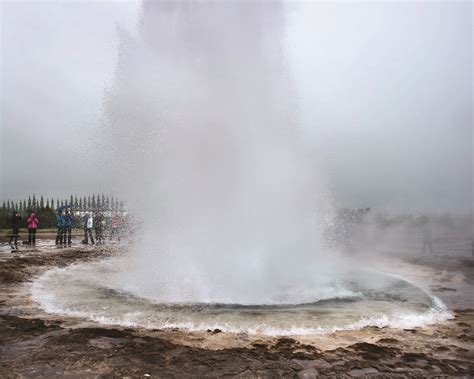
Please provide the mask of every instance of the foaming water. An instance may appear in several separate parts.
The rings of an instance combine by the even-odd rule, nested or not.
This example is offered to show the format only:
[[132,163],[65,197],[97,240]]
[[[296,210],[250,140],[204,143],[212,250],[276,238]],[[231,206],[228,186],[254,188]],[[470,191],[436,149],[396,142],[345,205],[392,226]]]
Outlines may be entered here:
[[228,332],[273,335],[300,335],[329,333],[339,330],[356,330],[368,326],[408,328],[426,325],[449,319],[451,315],[440,301],[405,280],[380,273],[365,271],[347,271],[343,276],[318,282],[318,287],[290,288],[276,288],[266,304],[250,304],[195,302],[170,302],[160,301],[160,288],[156,289],[155,297],[141,297],[130,287],[117,285],[122,262],[116,258],[106,261],[80,264],[48,271],[32,284],[33,299],[47,312],[61,315],[82,317],[99,323],[156,329],[177,328],[195,331],[203,331],[216,328]]

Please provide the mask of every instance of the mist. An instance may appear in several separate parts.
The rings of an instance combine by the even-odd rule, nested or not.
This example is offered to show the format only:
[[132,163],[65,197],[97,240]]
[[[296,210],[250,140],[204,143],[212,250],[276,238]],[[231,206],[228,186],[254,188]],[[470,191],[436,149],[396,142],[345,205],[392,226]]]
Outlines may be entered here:
[[[358,3],[342,4],[314,3],[282,3],[283,30],[274,39],[281,38],[292,96],[286,99],[297,112],[297,125],[314,154],[336,204],[342,207],[368,207],[408,212],[420,210],[470,212],[472,204],[472,4],[468,2],[421,2],[417,3]],[[116,193],[122,191],[102,170],[103,163],[96,149],[107,115],[107,95],[118,80],[120,46],[140,34],[142,4],[136,3],[31,3],[2,2],[1,199],[21,197],[34,192],[55,196],[76,193],[105,192]],[[167,41],[169,31],[164,29],[147,38]],[[172,84],[180,80],[170,68],[166,79]],[[228,70],[239,69],[228,62]],[[213,81],[218,85],[218,70]]]

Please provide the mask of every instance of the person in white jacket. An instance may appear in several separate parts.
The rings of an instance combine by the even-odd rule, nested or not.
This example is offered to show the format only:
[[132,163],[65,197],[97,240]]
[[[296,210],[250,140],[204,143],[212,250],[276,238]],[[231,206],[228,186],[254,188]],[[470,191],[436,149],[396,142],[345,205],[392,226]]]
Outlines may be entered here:
[[88,244],[88,237],[90,237],[91,243],[94,244],[94,240],[92,232],[93,226],[93,216],[87,212],[84,215],[83,221],[84,233],[84,238],[83,242],[84,244]]

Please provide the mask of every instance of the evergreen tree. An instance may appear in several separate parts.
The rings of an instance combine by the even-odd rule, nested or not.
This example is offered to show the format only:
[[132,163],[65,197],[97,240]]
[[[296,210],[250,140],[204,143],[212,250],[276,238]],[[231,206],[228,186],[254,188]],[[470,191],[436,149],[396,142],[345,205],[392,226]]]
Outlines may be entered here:
[[36,198],[34,193],[33,195],[32,204],[32,208],[36,208]]
[[10,200],[7,200],[7,211],[8,213],[11,209]]
[[64,201],[65,200],[61,200],[60,206],[63,207],[65,206]]
[[29,196],[28,201],[28,208],[31,208],[32,205],[31,196]]
[[6,228],[7,226],[7,210],[6,203],[4,200],[0,209],[0,227],[2,228]]
[[91,210],[91,199],[89,195],[87,198],[87,210]]
[[44,199],[42,195],[41,194],[40,201],[40,205],[39,203],[40,209],[44,209]]
[[78,208],[77,209],[81,211],[85,210],[83,209],[83,205],[82,198],[79,198]]
[[120,211],[123,212],[124,210],[124,202],[122,201],[120,201]]
[[85,196],[83,198],[83,211],[86,211],[87,209],[87,200]]
[[74,210],[77,210],[75,211],[79,210],[79,205],[77,197],[77,194],[74,198]]
[[56,202],[56,208],[57,210],[60,206],[59,199],[57,199]]
[[101,205],[104,211],[106,208],[106,203],[105,196],[106,195],[102,194],[101,199]]
[[92,199],[91,204],[92,210],[96,210],[97,208],[96,200],[95,195],[94,193],[92,196]]
[[73,195],[70,195],[69,203],[69,207],[72,208],[74,207],[74,202]]
[[110,200],[108,195],[107,194],[105,207],[107,211],[110,211]]
[[23,200],[23,209],[27,209],[26,202],[26,200]]
[[47,199],[46,202],[46,209],[49,209],[50,207],[49,199]]
[[100,200],[100,196],[98,194],[97,199],[97,205],[96,203],[97,210],[101,210],[102,205]]
[[117,211],[119,210],[119,200],[117,199],[116,198],[115,203],[114,210]]

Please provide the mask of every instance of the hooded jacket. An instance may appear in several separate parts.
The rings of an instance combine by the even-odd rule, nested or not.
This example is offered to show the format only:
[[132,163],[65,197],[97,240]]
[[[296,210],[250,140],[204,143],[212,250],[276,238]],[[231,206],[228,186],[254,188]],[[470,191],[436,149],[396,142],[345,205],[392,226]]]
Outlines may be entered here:
[[37,229],[37,228],[39,224],[39,220],[36,216],[35,214],[31,214],[27,219],[27,224],[29,229]]
[[72,227],[73,219],[71,214],[69,213],[67,213],[64,217],[65,223],[65,227]]
[[17,214],[14,214],[11,219],[11,223],[12,227],[13,230],[17,230],[20,229],[22,219],[21,215]]
[[57,214],[56,218],[57,222],[57,226],[58,228],[62,228],[65,227],[65,219],[63,215]]

